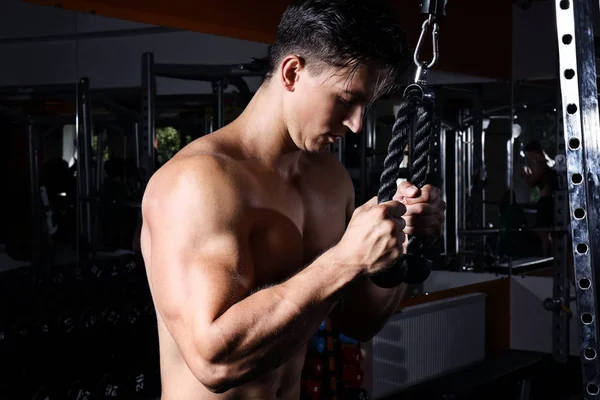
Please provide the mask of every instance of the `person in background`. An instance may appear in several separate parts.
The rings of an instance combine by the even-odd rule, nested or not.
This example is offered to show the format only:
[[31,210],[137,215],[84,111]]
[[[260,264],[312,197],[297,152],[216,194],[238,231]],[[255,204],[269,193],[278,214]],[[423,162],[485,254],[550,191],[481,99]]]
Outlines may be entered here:
[[[540,197],[536,204],[536,216],[534,228],[543,228],[554,229],[555,224],[554,215],[555,202],[554,197],[557,185],[557,175],[555,170],[548,165],[549,158],[545,152],[540,142],[534,140],[530,142],[523,148],[527,164],[521,171],[521,176],[530,188],[538,188]],[[550,231],[546,232],[536,232],[536,234],[540,248],[541,255],[545,257],[551,255],[552,236]]]

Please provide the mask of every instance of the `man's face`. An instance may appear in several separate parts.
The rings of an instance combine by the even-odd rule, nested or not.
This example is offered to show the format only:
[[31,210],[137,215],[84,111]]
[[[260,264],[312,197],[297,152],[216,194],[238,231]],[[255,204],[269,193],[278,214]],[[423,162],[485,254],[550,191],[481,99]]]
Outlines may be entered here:
[[525,167],[523,172],[526,178],[526,182],[532,187],[538,186],[542,179],[544,170],[547,165],[544,155],[538,152],[533,151],[531,152],[525,152],[525,157],[527,162],[527,166]]
[[293,90],[286,97],[286,117],[291,137],[298,148],[309,153],[316,153],[326,150],[327,146],[338,141],[348,133],[359,133],[362,128],[363,119],[366,107],[373,95],[378,77],[367,68],[362,66],[352,73],[348,70],[328,69],[317,75],[304,67],[298,70]]

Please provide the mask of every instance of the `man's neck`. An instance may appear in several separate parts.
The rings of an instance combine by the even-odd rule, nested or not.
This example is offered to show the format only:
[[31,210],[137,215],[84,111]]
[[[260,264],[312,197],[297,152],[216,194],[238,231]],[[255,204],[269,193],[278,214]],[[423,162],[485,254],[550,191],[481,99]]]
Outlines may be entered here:
[[256,93],[248,105],[238,118],[231,125],[232,131],[248,157],[255,159],[270,168],[280,168],[282,163],[291,158],[296,159],[301,154],[291,138],[285,122],[284,111],[280,101],[275,94],[271,93],[270,88],[262,86]]

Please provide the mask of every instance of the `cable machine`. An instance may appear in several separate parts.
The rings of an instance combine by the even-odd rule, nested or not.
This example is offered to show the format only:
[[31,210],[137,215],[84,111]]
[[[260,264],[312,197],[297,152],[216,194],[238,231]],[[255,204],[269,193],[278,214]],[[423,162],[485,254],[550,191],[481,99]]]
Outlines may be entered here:
[[250,77],[264,77],[267,71],[266,64],[262,60],[256,59],[249,63],[226,65],[163,64],[155,63],[153,53],[143,53],[142,58],[142,100],[138,138],[139,164],[142,170],[143,178],[147,182],[155,171],[155,152],[154,143],[156,138],[155,121],[156,79],[158,77],[211,82],[213,91],[216,96],[215,114],[212,118],[217,124],[210,124],[210,130],[223,128],[224,124],[224,92],[230,83],[249,101],[251,97],[251,93],[247,83],[243,78]]

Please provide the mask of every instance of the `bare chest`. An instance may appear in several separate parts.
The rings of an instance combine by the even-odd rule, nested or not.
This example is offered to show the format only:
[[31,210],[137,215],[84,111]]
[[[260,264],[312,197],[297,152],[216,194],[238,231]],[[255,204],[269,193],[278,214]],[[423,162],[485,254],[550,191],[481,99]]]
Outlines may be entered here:
[[345,230],[347,196],[331,187],[309,182],[298,182],[294,185],[283,184],[276,191],[266,191],[261,198],[262,205],[253,209],[253,226],[250,237],[250,249],[255,267],[255,285],[260,286],[280,282],[293,275],[339,241]]

